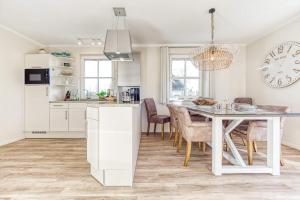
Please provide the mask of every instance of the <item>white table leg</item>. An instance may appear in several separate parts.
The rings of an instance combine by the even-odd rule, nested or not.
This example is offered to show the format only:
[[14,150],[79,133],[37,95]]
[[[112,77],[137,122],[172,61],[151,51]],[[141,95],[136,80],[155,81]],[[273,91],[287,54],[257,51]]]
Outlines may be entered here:
[[[231,151],[233,156],[234,156],[234,163],[232,164],[237,164],[241,166],[245,167],[246,165],[242,157],[239,153],[235,145],[230,137],[230,132],[236,128],[243,120],[241,119],[237,120],[233,120],[228,126],[225,130],[225,135],[224,133],[225,139]],[[228,160],[232,163],[232,159]]]
[[275,175],[280,175],[280,155],[281,149],[280,151],[281,145],[280,125],[280,117],[273,117],[272,119],[268,119],[268,126],[267,145],[267,166],[271,168],[272,168],[272,174]]
[[223,131],[222,120],[216,117],[212,119],[212,171],[214,175],[222,175],[222,163],[223,141],[222,135],[223,137]]

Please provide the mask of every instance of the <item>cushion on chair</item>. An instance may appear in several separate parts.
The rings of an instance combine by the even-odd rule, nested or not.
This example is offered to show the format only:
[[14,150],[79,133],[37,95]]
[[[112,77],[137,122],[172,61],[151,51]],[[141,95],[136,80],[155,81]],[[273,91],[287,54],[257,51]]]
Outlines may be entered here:
[[156,116],[152,116],[150,120],[150,122],[157,123],[161,124],[170,122],[170,116],[166,115],[154,115]]

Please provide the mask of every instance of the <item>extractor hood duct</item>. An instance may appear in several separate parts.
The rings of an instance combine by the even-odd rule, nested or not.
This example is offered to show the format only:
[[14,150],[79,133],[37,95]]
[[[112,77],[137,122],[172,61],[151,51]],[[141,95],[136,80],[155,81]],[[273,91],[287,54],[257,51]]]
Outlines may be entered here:
[[122,29],[118,28],[119,19],[121,16],[124,20],[124,28],[125,26],[125,21],[126,13],[125,8],[113,8],[116,19],[116,25],[114,29],[108,29],[106,33],[106,37],[104,47],[104,54],[109,60],[114,61],[133,61],[132,51],[131,38],[129,30],[125,28]]
[[106,31],[106,36],[104,48],[104,53],[107,58],[112,61],[131,61],[133,60],[132,53],[131,39],[129,31],[125,29],[110,29]]

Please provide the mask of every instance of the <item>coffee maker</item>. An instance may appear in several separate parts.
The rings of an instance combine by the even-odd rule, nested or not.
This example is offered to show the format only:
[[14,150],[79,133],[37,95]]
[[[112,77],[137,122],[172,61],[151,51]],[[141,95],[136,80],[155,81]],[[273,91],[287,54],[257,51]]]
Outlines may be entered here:
[[140,101],[140,88],[138,87],[121,87],[123,88],[119,88],[120,93],[118,94],[120,94],[120,98],[122,102],[129,102]]

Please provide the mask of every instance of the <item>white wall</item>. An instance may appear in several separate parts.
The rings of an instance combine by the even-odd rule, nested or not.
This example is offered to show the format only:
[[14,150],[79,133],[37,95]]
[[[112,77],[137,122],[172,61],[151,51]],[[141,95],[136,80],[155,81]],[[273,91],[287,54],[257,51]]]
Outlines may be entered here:
[[[280,29],[251,44],[247,48],[248,55],[247,53],[246,90],[246,94],[254,99],[256,104],[263,104],[284,105],[289,106],[294,111],[300,112],[300,97],[299,93],[300,89],[300,83],[299,81],[292,85],[286,88],[275,89],[269,87],[264,83],[260,71],[256,69],[262,65],[264,59],[269,50],[275,46],[283,42],[288,41],[300,41],[300,18],[292,23],[283,27]],[[284,130],[283,143],[295,148],[300,149],[300,132],[299,130],[300,118],[289,118],[286,122]]]
[[235,58],[233,63],[229,68],[215,71],[214,80],[215,96],[216,100],[221,101],[225,100],[226,99],[230,101],[232,101],[237,97],[244,97],[246,92],[245,93],[246,87],[246,47],[244,46],[240,46],[240,48],[239,52]]
[[32,43],[4,29],[0,27],[0,91],[1,95],[0,102],[0,145],[3,145],[24,138],[23,129],[24,131],[24,80],[23,76],[24,72],[24,54],[32,51],[37,49],[38,47]]

